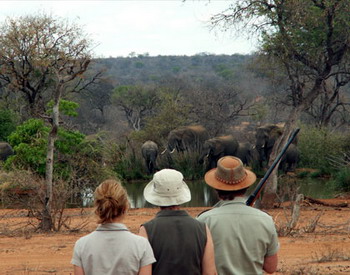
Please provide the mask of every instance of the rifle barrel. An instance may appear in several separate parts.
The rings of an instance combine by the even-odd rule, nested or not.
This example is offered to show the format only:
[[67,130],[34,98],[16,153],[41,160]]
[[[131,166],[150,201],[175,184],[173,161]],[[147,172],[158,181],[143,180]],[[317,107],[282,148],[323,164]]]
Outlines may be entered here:
[[287,150],[289,146],[293,141],[300,130],[300,128],[298,128],[294,130],[294,131],[291,135],[288,141],[279,154],[269,168],[262,179],[260,181],[255,189],[252,193],[248,198],[245,205],[252,206],[260,193],[262,189],[268,178],[280,160]]

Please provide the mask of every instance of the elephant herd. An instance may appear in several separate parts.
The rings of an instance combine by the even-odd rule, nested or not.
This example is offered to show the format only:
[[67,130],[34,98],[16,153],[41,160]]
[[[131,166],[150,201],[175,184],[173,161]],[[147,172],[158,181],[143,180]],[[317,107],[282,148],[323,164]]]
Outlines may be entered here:
[[[168,136],[168,143],[165,150],[160,154],[188,151],[197,152],[199,156],[199,163],[206,163],[206,171],[216,167],[217,161],[222,157],[228,155],[232,155],[241,159],[244,164],[251,167],[264,168],[267,164],[273,147],[275,142],[282,133],[283,129],[275,125],[268,125],[257,128],[255,137],[256,139],[255,145],[247,141],[243,142],[238,142],[236,138],[232,135],[221,136],[210,138],[206,129],[202,126],[197,125],[195,126],[186,126],[175,129],[170,132]],[[155,142],[148,140],[143,144],[141,150],[149,174],[154,173],[157,169],[156,161],[159,153],[158,146]],[[299,160],[299,152],[296,141],[290,145],[282,159],[279,168],[285,172],[294,171]]]

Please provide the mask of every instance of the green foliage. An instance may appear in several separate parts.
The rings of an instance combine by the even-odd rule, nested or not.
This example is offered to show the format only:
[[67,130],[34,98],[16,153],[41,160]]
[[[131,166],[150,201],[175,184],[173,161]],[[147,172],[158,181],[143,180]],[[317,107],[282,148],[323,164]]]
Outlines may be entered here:
[[192,153],[188,152],[185,152],[181,153],[174,153],[172,156],[173,160],[172,161],[172,167],[182,173],[185,179],[190,180],[203,179],[203,175],[205,174],[205,167],[198,162],[199,156],[199,154]]
[[218,64],[220,65],[216,65],[214,69],[218,75],[227,80],[227,79],[231,79],[234,75],[234,73],[232,69],[230,68],[225,64]]
[[182,98],[181,98],[173,93],[169,93],[163,92],[160,96],[160,100],[161,104],[158,108],[158,111],[154,115],[147,118],[146,121],[145,126],[142,131],[134,132],[131,137],[137,140],[144,141],[149,139],[154,141],[160,145],[167,137],[170,131],[180,126],[187,125],[189,121],[189,117],[190,105],[183,102]]
[[135,63],[135,67],[139,69],[144,67],[144,63],[139,61]]
[[[75,117],[78,115],[77,111],[76,111],[79,106],[79,104],[75,102],[62,99],[61,98],[59,105],[59,112],[63,114],[71,117]],[[52,112],[52,108],[54,105],[54,103],[52,99],[47,105],[49,108],[48,113],[51,114]]]
[[1,109],[0,110],[0,141],[7,141],[8,136],[15,130],[16,126],[16,117],[14,113],[9,110]]
[[253,121],[260,122],[264,120],[267,116],[269,112],[269,107],[267,104],[261,103],[256,103],[250,110],[251,116]]
[[13,148],[16,154],[7,159],[5,165],[6,168],[10,168],[12,165],[20,169],[36,171],[37,174],[44,175],[45,173],[46,161],[47,145],[47,141],[49,130],[49,128],[45,126],[43,121],[38,119],[30,119],[25,122],[17,127],[15,131],[9,136],[9,142]]
[[[50,129],[46,126],[42,120],[36,119],[30,119],[17,127],[15,131],[9,136],[9,141],[13,148],[16,154],[10,157],[6,162],[6,166],[8,169],[12,166],[16,167],[19,169],[28,169],[40,175],[45,175],[48,136]],[[69,155],[71,156],[77,154],[77,150],[84,138],[84,135],[76,131],[68,131],[63,129],[59,129],[58,134],[58,138],[55,143],[56,151],[55,158],[58,158],[58,162],[54,162],[57,169],[56,174],[67,174],[67,162],[60,163],[59,161],[63,159],[62,155]]]
[[59,139],[55,142],[55,146],[57,150],[61,153],[66,154],[72,154],[75,150],[77,145],[81,144],[81,143],[84,139],[85,135],[77,131],[68,131],[63,129],[59,129],[58,133]]
[[145,174],[141,156],[136,157],[134,153],[129,149],[131,148],[120,144],[111,144],[109,149],[111,154],[109,158],[113,160],[112,166],[113,164],[113,169],[119,176],[125,180],[142,179]]
[[319,128],[303,125],[299,134],[298,145],[301,156],[300,160],[299,167],[311,168],[318,169],[321,174],[330,174],[335,171],[334,167],[330,160],[331,157],[338,156],[342,154],[342,144],[344,144],[344,138],[341,134],[331,133],[327,128],[317,129]]
[[[61,155],[62,170],[65,174],[61,176],[67,180],[73,185],[77,187],[81,190],[88,188],[94,189],[100,183],[104,180],[110,178],[116,178],[117,174],[113,171],[105,156],[110,149],[108,144],[105,144],[99,135],[92,136],[88,136],[72,147],[73,151],[69,154]],[[77,140],[81,140],[79,136]]]
[[340,169],[334,174],[333,181],[335,186],[339,189],[344,192],[350,192],[350,168],[348,167],[343,167]]

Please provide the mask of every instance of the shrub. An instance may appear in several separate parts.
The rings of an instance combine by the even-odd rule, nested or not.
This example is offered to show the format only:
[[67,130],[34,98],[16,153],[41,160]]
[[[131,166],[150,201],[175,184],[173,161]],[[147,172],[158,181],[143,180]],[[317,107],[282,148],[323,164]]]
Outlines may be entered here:
[[299,167],[310,168],[316,169],[320,171],[320,174],[330,174],[336,171],[330,160],[332,156],[342,155],[342,146],[345,142],[344,138],[341,134],[333,133],[328,129],[325,128],[319,129],[315,127],[306,126],[302,126],[300,131],[299,136],[298,146],[300,150],[300,160]]
[[346,192],[350,192],[350,167],[344,167],[339,170],[339,171],[335,173],[333,181],[334,181],[334,185],[342,191]]
[[16,116],[9,110],[1,110],[0,108],[0,141],[7,141],[8,136],[16,129]]

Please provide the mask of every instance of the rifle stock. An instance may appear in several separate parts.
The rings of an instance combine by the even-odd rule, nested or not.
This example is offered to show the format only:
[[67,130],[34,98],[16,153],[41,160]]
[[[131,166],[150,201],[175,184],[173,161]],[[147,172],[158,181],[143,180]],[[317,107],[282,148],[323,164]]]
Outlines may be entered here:
[[252,193],[248,198],[246,202],[246,205],[251,206],[253,206],[260,193],[262,189],[266,183],[268,178],[280,160],[287,150],[289,146],[293,141],[300,130],[299,128],[298,128],[294,130],[286,144],[281,151],[269,168],[262,179],[260,181],[255,189]]

